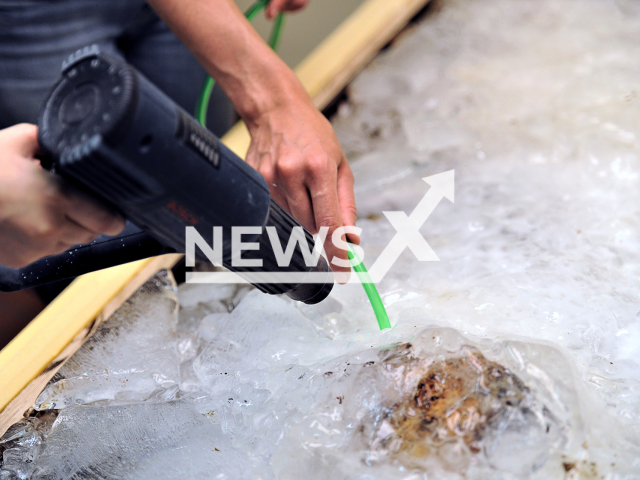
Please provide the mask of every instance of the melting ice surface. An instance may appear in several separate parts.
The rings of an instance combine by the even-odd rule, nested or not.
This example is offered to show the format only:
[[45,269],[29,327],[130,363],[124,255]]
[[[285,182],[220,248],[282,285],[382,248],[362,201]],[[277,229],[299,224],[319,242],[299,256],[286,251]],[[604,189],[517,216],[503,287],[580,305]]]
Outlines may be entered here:
[[[406,250],[379,286],[394,328],[380,333],[360,285],[337,286],[329,299],[313,308],[236,286],[184,285],[176,293],[170,277],[160,274],[141,291],[76,354],[38,399],[39,415],[17,424],[0,440],[3,457],[0,479],[35,478],[405,479],[631,479],[640,478],[640,272],[639,188],[640,8],[632,0],[443,0],[436,9],[410,30],[352,83],[349,102],[342,105],[333,123],[353,166],[366,264],[370,266],[396,232],[380,212],[398,210],[410,213],[429,188],[420,178],[456,169],[455,205],[443,199],[421,230],[441,262],[420,263]],[[50,409],[61,409],[54,425]]]

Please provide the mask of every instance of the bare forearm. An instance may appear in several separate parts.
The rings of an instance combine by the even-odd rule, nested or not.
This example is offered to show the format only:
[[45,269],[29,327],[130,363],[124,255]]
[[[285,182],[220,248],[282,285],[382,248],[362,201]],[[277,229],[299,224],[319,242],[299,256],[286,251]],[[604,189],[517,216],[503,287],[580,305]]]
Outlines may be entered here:
[[306,97],[304,90],[293,73],[264,42],[247,21],[232,0],[148,0],[148,2],[187,46],[226,92],[240,114],[249,126],[260,116],[272,110],[284,106],[293,98]]

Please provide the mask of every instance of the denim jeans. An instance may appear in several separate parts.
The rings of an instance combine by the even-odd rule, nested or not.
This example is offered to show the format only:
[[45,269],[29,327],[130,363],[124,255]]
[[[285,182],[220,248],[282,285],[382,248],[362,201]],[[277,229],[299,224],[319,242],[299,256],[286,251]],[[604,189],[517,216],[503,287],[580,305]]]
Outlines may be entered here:
[[[97,44],[105,51],[121,55],[189,113],[193,114],[205,72],[194,57],[147,5],[143,0],[0,0],[0,129],[22,122],[35,123],[44,99],[59,75],[62,62],[69,54],[86,45]],[[234,118],[233,108],[223,92],[217,86],[212,96],[207,126],[220,137],[230,127]]]

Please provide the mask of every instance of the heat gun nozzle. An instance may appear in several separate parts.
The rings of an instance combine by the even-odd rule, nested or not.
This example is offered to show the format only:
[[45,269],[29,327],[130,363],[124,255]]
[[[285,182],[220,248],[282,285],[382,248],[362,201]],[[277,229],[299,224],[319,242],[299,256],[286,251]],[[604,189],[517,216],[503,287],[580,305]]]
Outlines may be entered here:
[[315,243],[310,233],[305,229],[287,212],[276,202],[271,198],[268,216],[265,227],[275,229],[278,239],[283,249],[293,241],[296,234],[301,237],[297,238],[297,242],[289,263],[285,266],[280,265],[275,255],[271,243],[275,239],[263,232],[257,240],[260,245],[258,250],[248,251],[246,257],[250,258],[254,255],[262,260],[262,266],[259,270],[255,268],[230,268],[241,275],[245,273],[258,273],[265,278],[269,278],[270,273],[275,273],[286,279],[289,273],[296,281],[285,281],[281,283],[270,282],[264,283],[252,283],[259,289],[266,293],[275,294],[285,294],[294,300],[309,304],[316,304],[324,300],[331,292],[334,282],[334,275],[326,260],[319,255],[315,265],[307,265],[301,249],[302,243],[309,253],[313,251]]
[[333,275],[325,259],[321,257],[316,268],[310,270],[315,273],[326,273],[326,279],[324,282],[314,283],[301,283],[287,293],[288,296],[294,300],[302,302],[309,305],[313,305],[322,302],[331,292],[334,284]]

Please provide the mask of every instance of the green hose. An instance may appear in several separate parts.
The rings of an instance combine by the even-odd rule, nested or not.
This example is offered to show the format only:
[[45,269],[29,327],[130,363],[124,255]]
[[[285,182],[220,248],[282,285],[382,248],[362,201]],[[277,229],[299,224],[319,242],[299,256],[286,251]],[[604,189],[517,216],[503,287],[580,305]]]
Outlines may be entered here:
[[[207,75],[200,92],[195,111],[195,117],[202,125],[206,127],[206,118],[211,96],[215,83],[212,77]],[[274,22],[269,40],[269,44],[272,49],[276,50],[280,41],[285,18],[283,13],[279,13]],[[258,0],[245,12],[245,16],[250,22],[264,8],[268,5],[269,0]]]
[[250,21],[252,21],[259,12],[268,5],[269,1],[270,0],[258,0],[253,4],[249,7],[245,13],[245,17]]
[[348,241],[348,254],[349,260],[356,259],[357,264],[353,266],[353,269],[357,274],[373,308],[380,330],[383,330],[391,327],[387,313],[381,298],[375,286],[371,281],[365,266],[355,252]]
[[284,25],[285,17],[284,13],[279,13],[275,18],[273,27],[270,35],[269,44],[271,48],[275,51],[278,49]]

